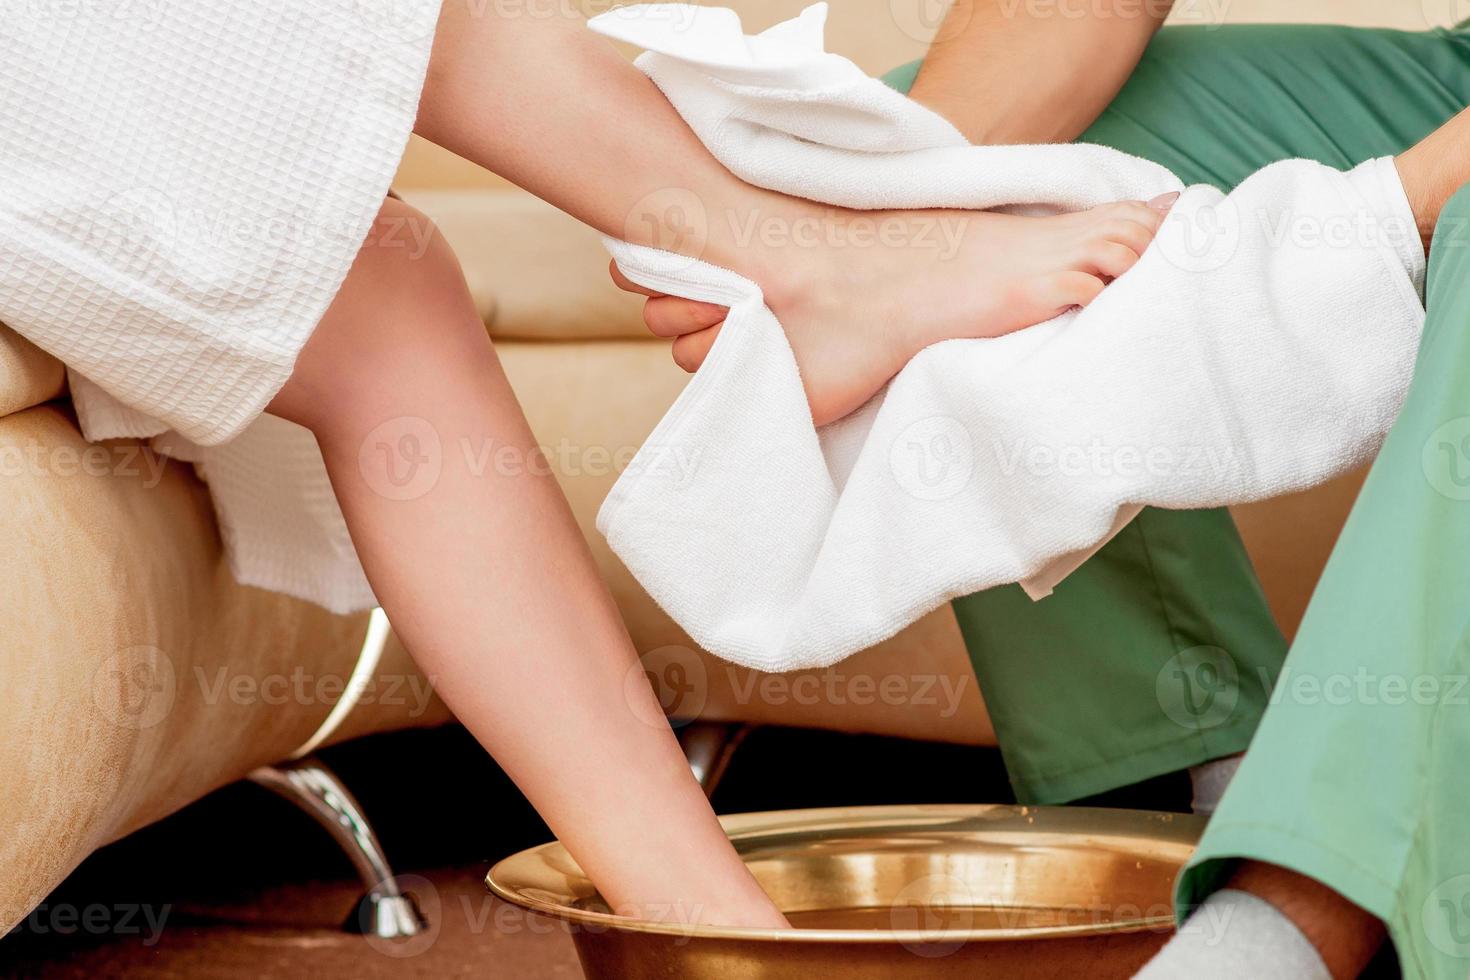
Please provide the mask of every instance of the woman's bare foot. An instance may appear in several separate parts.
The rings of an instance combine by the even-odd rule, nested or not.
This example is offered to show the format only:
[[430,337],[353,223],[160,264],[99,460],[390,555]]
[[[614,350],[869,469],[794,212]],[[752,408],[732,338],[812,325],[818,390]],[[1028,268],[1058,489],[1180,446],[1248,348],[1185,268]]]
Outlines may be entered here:
[[[1108,282],[1132,268],[1153,238],[1165,213],[1141,203],[1122,203],[1051,217],[1026,217],[989,212],[946,211],[886,214],[873,220],[900,228],[888,247],[834,247],[818,258],[820,272],[804,274],[799,284],[770,287],[767,300],[787,331],[817,425],[840,418],[862,405],[922,349],[947,339],[995,337],[1048,320],[1070,308],[1088,305]],[[925,228],[944,228],[935,247],[903,244],[902,229],[912,228],[916,243]]]
[[[864,403],[922,349],[946,339],[994,337],[1048,320],[1070,308],[1090,304],[1107,283],[1131,269],[1153,238],[1176,194],[1147,203],[1127,202],[1052,217],[1026,217],[981,211],[824,212],[820,219],[826,232],[805,248],[790,244],[753,258],[754,277],[786,331],[797,360],[814,419],[818,426],[846,415]],[[674,360],[691,372],[702,364],[725,317],[725,308],[653,293],[631,284],[613,268],[614,277],[623,287],[648,295],[644,319],[655,334],[674,339]]]

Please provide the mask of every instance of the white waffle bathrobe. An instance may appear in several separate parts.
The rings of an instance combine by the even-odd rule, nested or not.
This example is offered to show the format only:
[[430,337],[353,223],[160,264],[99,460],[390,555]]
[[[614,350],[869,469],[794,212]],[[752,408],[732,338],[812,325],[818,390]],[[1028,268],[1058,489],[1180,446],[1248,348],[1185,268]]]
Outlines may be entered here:
[[289,376],[296,356],[335,294],[381,205],[412,128],[439,7],[433,0],[316,0],[312,3],[116,0],[61,6],[27,0],[0,0],[0,320],[64,362],[85,437],[152,437],[162,451],[193,461],[210,484],[233,571],[242,582],[291,593],[343,612],[374,604],[309,431],[260,413]]

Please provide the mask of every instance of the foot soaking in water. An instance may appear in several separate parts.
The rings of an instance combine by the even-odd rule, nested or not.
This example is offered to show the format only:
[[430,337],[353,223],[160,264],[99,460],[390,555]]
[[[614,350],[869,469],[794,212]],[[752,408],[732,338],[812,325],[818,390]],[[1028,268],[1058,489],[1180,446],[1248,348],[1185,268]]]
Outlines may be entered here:
[[[1467,737],[1465,715],[1440,680],[1463,675],[1464,520],[1462,462],[1456,427],[1467,414],[1463,229],[1470,211],[1470,126],[1470,24],[1426,30],[1254,25],[1164,28],[1150,17],[1016,15],[984,0],[959,0],[925,62],[893,72],[890,81],[948,119],[974,143],[1036,143],[1079,138],[1160,162],[1187,183],[1234,189],[1276,161],[1302,157],[1345,172],[1389,152],[1427,250],[1427,320],[1403,401],[1291,648],[1291,676],[1313,680],[1365,676],[1384,680],[1384,689],[1344,700],[1295,696],[1281,665],[1288,648],[1227,512],[1145,509],[1050,597],[1034,604],[1017,588],[994,588],[954,602],[1019,798],[1040,804],[1065,802],[1251,748],[1177,885],[1176,908],[1185,929],[1146,972],[1146,977],[1356,977],[1389,935],[1404,976],[1446,978],[1463,976],[1465,836],[1458,830],[1465,782],[1454,774]],[[1202,729],[1161,710],[1160,666],[1201,650],[1222,653],[1238,667],[1235,710]],[[698,367],[726,310],[660,296],[644,314],[656,334],[683,337],[680,364]],[[1414,238],[1366,222],[1335,223],[1344,248],[1372,240],[1407,250]],[[1335,226],[1305,212],[1268,225],[1306,240]],[[1382,358],[1377,320],[1348,311],[1348,327],[1366,331],[1356,356]],[[1234,767],[1224,762],[1201,769],[1202,813]],[[1440,693],[1432,698],[1390,697],[1387,685],[1413,678]],[[1377,13],[1408,26],[1414,17],[1386,4]]]
[[[648,247],[677,240],[660,192],[679,187],[715,216],[702,240],[681,246],[762,286],[809,354],[830,367],[810,393],[828,418],[860,404],[918,349],[947,335],[997,336],[1086,303],[1137,259],[1158,226],[1158,210],[1127,201],[1060,218],[967,214],[951,261],[890,244],[849,251],[740,243],[734,231],[745,217],[849,226],[872,218],[745,184],[716,162],[653,84],[578,21],[483,15],[473,4],[420,2],[384,23],[361,3],[250,11],[216,2],[194,4],[155,26],[93,12],[58,20],[37,7],[9,20],[0,47],[8,68],[0,87],[7,197],[0,209],[0,314],[9,326],[65,362],[87,437],[158,436],[157,447],[195,461],[211,486],[236,576],[344,611],[378,604],[448,705],[522,788],[614,908],[631,915],[774,927],[785,921],[735,855],[665,723],[651,691],[624,692],[637,655],[552,476],[476,474],[453,452],[426,482],[404,484],[394,448],[491,444],[538,452],[453,256],[437,234],[423,255],[395,246],[395,228],[428,220],[386,193],[410,130],[501,174],[605,233]],[[352,234],[244,235],[201,241],[135,220],[138,201],[162,201],[182,220],[207,215],[265,226],[349,229]],[[884,219],[898,227],[931,228],[944,214],[895,212]],[[110,83],[99,92],[79,62],[106,70]]]

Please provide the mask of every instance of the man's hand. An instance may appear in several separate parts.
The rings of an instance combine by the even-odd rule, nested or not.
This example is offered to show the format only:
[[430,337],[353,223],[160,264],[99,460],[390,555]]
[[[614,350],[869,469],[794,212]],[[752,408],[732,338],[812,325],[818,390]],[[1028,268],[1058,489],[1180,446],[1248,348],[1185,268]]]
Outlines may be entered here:
[[644,306],[644,322],[654,335],[672,340],[672,356],[676,363],[686,371],[693,373],[701,366],[713,345],[728,313],[729,308],[655,292],[632,282],[623,275],[613,261],[609,267],[612,279],[621,289],[647,297]]

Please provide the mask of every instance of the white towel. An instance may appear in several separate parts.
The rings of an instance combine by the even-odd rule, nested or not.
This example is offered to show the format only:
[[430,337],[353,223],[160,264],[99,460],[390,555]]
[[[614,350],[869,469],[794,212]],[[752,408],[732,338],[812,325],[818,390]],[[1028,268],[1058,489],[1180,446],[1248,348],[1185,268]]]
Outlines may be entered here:
[[340,611],[374,605],[310,432],[260,413],[289,376],[297,354],[335,294],[379,209],[412,128],[440,5],[434,0],[326,0],[303,4],[243,4],[214,0],[181,3],[7,3],[0,4],[0,320],[66,363],[82,428],[88,439],[159,436],[158,448],[194,460],[211,487],[232,569],[242,581],[294,594]]
[[[721,657],[768,671],[827,665],[889,636],[947,599],[1019,580],[1040,596],[1145,505],[1197,509],[1256,500],[1311,486],[1368,459],[1380,444],[1406,392],[1422,324],[1423,253],[1392,160],[1373,160],[1346,174],[1308,161],[1288,161],[1265,168],[1231,193],[1182,183],[1158,165],[1096,146],[972,147],[944,120],[823,49],[824,4],[749,38],[731,10],[655,4],[609,12],[591,21],[593,29],[649,49],[638,62],[718,158],[740,177],[780,191],[852,208],[1044,206],[1066,210],[1184,190],[1169,219],[1141,261],[1086,309],[999,339],[950,341],[922,351],[867,407],[819,432],[813,426],[790,348],[755,284],[723,269],[609,239],[607,245],[628,278],[659,290],[730,306],[729,317],[708,359],[605,502],[597,525],[648,592],[699,642]],[[658,465],[675,452],[693,468]]]

